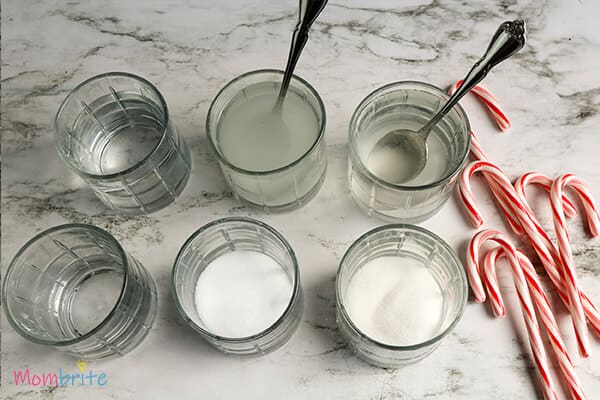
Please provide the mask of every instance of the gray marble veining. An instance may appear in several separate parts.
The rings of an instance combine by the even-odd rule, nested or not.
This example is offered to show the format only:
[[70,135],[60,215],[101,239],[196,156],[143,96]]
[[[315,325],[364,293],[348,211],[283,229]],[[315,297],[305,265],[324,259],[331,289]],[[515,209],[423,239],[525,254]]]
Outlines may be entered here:
[[[507,319],[492,319],[487,306],[469,302],[463,320],[434,354],[415,365],[392,371],[373,368],[352,357],[336,331],[334,317],[334,277],[338,262],[351,241],[381,222],[365,217],[353,204],[346,192],[347,124],[360,99],[382,84],[397,80],[422,80],[444,87],[460,77],[484,50],[490,35],[502,20],[526,18],[529,30],[527,48],[492,72],[485,82],[502,102],[514,125],[511,131],[500,135],[483,109],[472,97],[461,100],[486,151],[512,178],[532,169],[552,176],[570,171],[584,178],[595,196],[600,197],[599,151],[600,147],[600,31],[597,24],[600,6],[594,2],[526,1],[355,0],[331,1],[317,22],[296,72],[318,89],[327,107],[328,171],[324,187],[309,205],[291,214],[267,215],[239,206],[227,188],[205,140],[204,122],[210,101],[227,81],[248,70],[283,65],[298,4],[293,1],[244,0],[219,2],[172,0],[124,1],[109,0],[100,2],[39,0],[34,3],[3,0],[1,19],[2,232],[1,263],[3,272],[21,244],[40,230],[64,222],[87,222],[108,229],[152,273],[159,289],[159,316],[144,344],[122,359],[89,363],[88,368],[108,373],[105,388],[73,387],[45,388],[13,385],[13,370],[29,368],[33,371],[77,370],[74,359],[22,340],[2,317],[2,397],[6,399],[163,399],[167,398],[492,399],[533,399],[539,397],[522,321],[509,273],[499,274],[508,307]],[[302,325],[288,346],[264,358],[240,359],[226,357],[212,349],[179,321],[169,290],[171,265],[180,246],[193,231],[208,221],[228,215],[246,215],[261,219],[283,232],[297,252],[307,301]],[[79,178],[67,170],[54,150],[52,123],[56,109],[68,91],[91,75],[112,70],[129,71],[149,78],[166,97],[173,120],[192,149],[193,169],[189,184],[176,203],[150,216],[126,217],[108,212]],[[569,223],[581,283],[596,302],[600,303],[600,240],[588,238],[578,218]],[[572,329],[563,308],[557,306],[560,324],[589,399],[600,398],[600,341],[592,338],[593,357],[582,361],[577,355]],[[456,200],[451,200],[437,216],[422,224],[447,240],[461,255],[473,229],[468,225]],[[484,190],[475,184],[487,226],[506,229]],[[547,198],[536,192],[531,197],[545,227],[552,228]]]

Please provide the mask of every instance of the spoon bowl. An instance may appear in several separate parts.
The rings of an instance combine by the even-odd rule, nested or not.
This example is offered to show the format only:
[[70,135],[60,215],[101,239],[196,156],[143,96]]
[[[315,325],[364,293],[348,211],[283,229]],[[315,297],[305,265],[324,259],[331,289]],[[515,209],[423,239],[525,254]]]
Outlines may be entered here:
[[373,173],[382,179],[393,184],[402,184],[407,182],[415,177],[424,169],[427,158],[427,147],[425,142],[417,134],[417,132],[406,129],[399,129],[391,132],[383,137],[376,145],[369,155],[367,161],[367,168]]

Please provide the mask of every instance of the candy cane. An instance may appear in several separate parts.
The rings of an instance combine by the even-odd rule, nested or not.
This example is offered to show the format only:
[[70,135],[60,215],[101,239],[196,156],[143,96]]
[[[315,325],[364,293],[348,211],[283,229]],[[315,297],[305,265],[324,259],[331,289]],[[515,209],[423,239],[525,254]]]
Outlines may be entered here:
[[473,261],[467,264],[467,269],[470,281],[471,283],[471,277],[477,275],[477,278],[481,284],[478,255],[481,247],[485,242],[490,241],[497,243],[505,250],[505,254],[510,264],[514,282],[522,309],[522,313],[529,337],[529,341],[534,361],[536,365],[545,399],[557,399],[554,382],[549,372],[548,359],[542,341],[535,311],[529,292],[526,279],[519,262],[516,248],[501,232],[493,230],[482,230],[475,235],[469,244],[467,258]]
[[[498,103],[494,96],[486,89],[481,86],[477,86],[471,91],[480,97],[485,103],[497,122],[501,129],[507,129],[511,126],[504,112],[502,112]],[[493,195],[504,214],[512,231],[520,236],[523,232],[518,221],[512,213],[503,198],[495,188],[495,183],[493,178],[489,178],[484,174],[486,180],[491,189]],[[475,133],[471,130],[471,141],[470,152],[473,158],[477,160],[487,161],[488,157],[481,147]],[[462,80],[452,86],[449,90],[451,96],[462,83]],[[480,226],[482,221],[472,220],[471,223],[476,227]],[[499,110],[498,112],[494,110]]]
[[587,326],[583,308],[575,266],[569,241],[569,236],[566,227],[566,220],[562,199],[564,190],[567,186],[571,186],[580,198],[586,212],[587,222],[592,235],[598,235],[599,224],[597,208],[590,194],[581,180],[571,174],[567,174],[561,176],[556,179],[551,188],[551,201],[555,230],[557,238],[559,254],[563,268],[571,314],[578,344],[581,354],[585,357],[589,356],[590,347],[586,327]]
[[[578,196],[584,209],[589,230],[592,236],[596,237],[596,236],[600,235],[600,213],[593,196],[583,181],[579,178],[572,174],[566,174],[559,176],[554,182],[553,189],[555,185],[560,192],[564,192],[564,189],[568,186],[574,189],[574,193]],[[561,205],[558,201],[557,205]]]
[[[517,218],[511,211],[505,199],[500,192],[494,179],[494,177],[484,173],[484,177],[490,188],[493,195],[504,214],[511,229],[515,234],[519,235],[523,233],[523,231]],[[487,155],[485,153],[482,149],[477,137],[473,131],[471,131],[471,155],[477,160],[488,161]],[[475,227],[479,227],[484,222],[481,220],[471,220],[472,225]]]
[[[540,258],[545,269],[557,290],[560,297],[570,311],[571,307],[569,299],[560,256],[556,245],[552,242],[547,234],[540,225],[527,202],[525,191],[526,186],[531,183],[537,183],[550,190],[553,181],[548,177],[541,174],[530,172],[519,177],[515,183],[515,188],[520,199],[526,207],[530,210],[532,223],[533,223],[542,247],[536,247],[536,251]],[[600,314],[586,294],[580,290],[583,308],[586,315],[595,333],[600,337]],[[569,198],[563,192],[563,204],[565,215],[572,216],[576,214],[577,210]],[[530,240],[534,241],[536,239],[530,236]],[[586,212],[594,212],[588,208]],[[554,259],[554,262],[549,262],[550,258]]]
[[[487,161],[475,161],[466,166],[462,173],[458,183],[460,197],[464,205],[468,215],[472,221],[484,221],[476,205],[470,186],[470,179],[474,173],[481,171],[493,178],[511,210],[515,214],[523,219],[527,219],[526,211],[519,202],[514,189],[510,182],[499,168],[493,164]],[[467,259],[466,268],[469,279],[475,300],[479,302],[485,301],[486,297],[480,278],[479,271],[477,265],[478,255],[476,251],[478,247],[477,242],[477,235],[472,240],[473,247],[470,248],[471,252]]]
[[472,175],[476,172],[481,171],[489,175],[493,176],[498,189],[506,200],[507,204],[515,215],[520,216],[527,215],[527,211],[520,202],[510,181],[498,167],[488,161],[474,161],[465,167],[459,180],[459,195],[465,206],[468,215],[472,222],[476,222],[480,225],[484,222],[479,210],[475,203],[469,182]]
[[489,158],[482,148],[478,138],[473,131],[470,132],[471,136],[471,146],[470,150],[471,154],[475,160],[485,161],[489,161]]
[[[483,102],[499,127],[503,132],[509,129],[511,125],[509,120],[505,113],[502,109],[495,97],[486,89],[480,85],[476,85],[471,91],[479,97]],[[454,84],[449,90],[450,95],[452,95],[464,81],[460,80]]]
[[[458,183],[460,196],[470,217],[482,219],[474,200],[469,181],[474,173],[481,171],[493,176],[499,184],[499,188],[510,202],[509,204],[518,217],[521,224],[540,260],[555,286],[559,295],[567,307],[571,309],[566,283],[563,277],[563,269],[557,249],[528,207],[521,202],[515,190],[499,168],[491,163],[480,161],[469,164],[463,171]],[[600,314],[586,294],[580,293],[585,313],[591,324],[596,334],[600,336]],[[485,301],[485,293],[476,278],[472,284],[475,300],[481,302]],[[472,261],[467,258],[467,264]]]
[[[578,378],[571,360],[569,356],[558,326],[547,297],[542,287],[534,267],[531,262],[522,251],[517,250],[517,256],[528,283],[529,289],[534,299],[534,303],[537,309],[562,373],[567,385],[572,398],[576,400],[582,400],[586,398],[583,388]],[[502,300],[496,274],[496,264],[499,258],[506,255],[503,247],[496,247],[487,253],[484,259],[484,264],[486,288],[489,292],[494,292],[498,293],[499,303],[493,305],[494,313],[499,316],[504,316],[505,310]]]
[[[476,227],[484,222],[474,202],[468,181],[475,171],[481,171],[513,231],[518,234],[526,233],[563,301],[571,311],[580,350],[585,357],[589,354],[580,338],[581,331],[585,335],[585,316],[595,331],[600,336],[600,315],[590,300],[577,286],[576,280],[570,284],[564,276],[568,274],[574,275],[574,269],[563,258],[573,257],[570,251],[559,245],[562,251],[558,249],[541,226],[525,198],[525,186],[530,183],[539,184],[553,195],[553,219],[559,219],[562,224],[555,223],[555,229],[563,230],[565,240],[562,244],[568,244],[564,216],[574,216],[577,210],[565,193],[553,194],[553,187],[546,177],[530,175],[516,182],[514,188],[499,167],[488,162],[487,164],[471,164],[465,168],[459,182],[459,193],[471,221]],[[577,399],[585,398],[563,343],[555,339],[560,337],[558,329],[550,318],[552,314],[544,293],[540,290],[537,295],[542,318],[563,373],[567,381],[572,398]],[[475,235],[469,246],[466,268],[475,300],[481,302],[486,298],[481,282],[479,264],[479,247],[485,240],[484,236]],[[583,184],[573,179],[574,187],[582,201],[586,214],[589,229],[593,236],[598,235],[600,228],[599,216],[591,195],[585,192]],[[473,91],[483,102],[502,131],[510,128],[510,122],[492,94],[483,88]],[[499,289],[494,283],[495,274],[490,271],[484,277],[494,313],[502,316],[506,312]],[[535,293],[540,286],[531,263],[517,254],[518,261]],[[489,160],[473,132],[471,132],[471,157],[480,162]],[[514,254],[508,258],[514,272],[515,267]],[[450,94],[463,83],[459,81],[450,90]],[[575,310],[576,305],[572,297],[580,302],[579,310]],[[544,387],[544,397],[551,396]],[[543,376],[543,371],[537,365],[539,373]]]
[[[530,184],[537,184],[547,191],[546,192],[550,193],[553,180],[547,176],[536,172],[528,172],[519,177],[515,182],[514,185],[520,200],[531,210],[527,202],[525,191],[526,187]],[[563,206],[566,216],[570,218],[577,214],[577,209],[571,200],[565,195],[563,195]]]

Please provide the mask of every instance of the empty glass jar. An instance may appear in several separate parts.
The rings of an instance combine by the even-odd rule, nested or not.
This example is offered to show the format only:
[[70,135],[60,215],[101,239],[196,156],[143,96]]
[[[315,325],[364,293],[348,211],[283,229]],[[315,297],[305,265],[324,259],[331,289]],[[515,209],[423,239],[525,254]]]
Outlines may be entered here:
[[[388,182],[376,175],[369,166],[378,162],[370,157],[377,153],[372,153],[373,148],[385,135],[397,129],[406,129],[417,131],[442,107],[449,97],[445,92],[434,86],[423,82],[403,81],[389,84],[378,89],[370,94],[359,104],[352,117],[349,128],[349,166],[348,183],[351,195],[359,207],[371,215],[375,215],[385,220],[415,223],[427,219],[437,212],[450,196],[458,175],[467,158],[470,144],[470,126],[467,116],[460,105],[456,105],[432,130],[427,142],[428,156],[425,168],[414,178],[400,185]],[[396,168],[391,163],[387,168]]]
[[152,278],[139,262],[125,252],[117,241],[107,232],[94,226],[81,224],[67,224],[51,228],[37,235],[21,248],[12,261],[4,277],[2,301],[9,322],[21,336],[33,342],[49,346],[83,359],[94,359],[125,354],[138,345],[148,333],[156,316],[157,302],[156,290]]
[[105,205],[120,212],[134,214],[154,212],[171,203],[183,190],[188,180],[191,168],[190,154],[186,143],[178,133],[170,118],[166,102],[160,92],[147,80],[131,74],[120,72],[113,72],[95,76],[82,83],[69,93],[59,108],[54,122],[56,145],[59,154],[67,165],[87,182]]

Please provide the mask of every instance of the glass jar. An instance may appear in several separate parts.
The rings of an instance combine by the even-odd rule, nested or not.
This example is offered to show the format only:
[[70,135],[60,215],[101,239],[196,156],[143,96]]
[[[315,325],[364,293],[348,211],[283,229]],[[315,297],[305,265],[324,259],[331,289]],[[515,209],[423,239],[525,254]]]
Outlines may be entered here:
[[[238,217],[230,217],[214,221],[198,229],[181,248],[176,258],[172,274],[172,290],[177,308],[186,323],[212,345],[225,353],[237,355],[262,355],[277,349],[290,339],[301,321],[303,309],[303,297],[297,260],[293,250],[283,236],[271,227],[257,220]],[[196,305],[196,284],[210,263],[223,255],[237,251],[246,251],[262,253],[273,259],[282,269],[291,284],[291,295],[286,308],[275,322],[259,333],[244,337],[224,337],[210,330],[199,315]],[[236,320],[236,315],[230,315],[231,320]],[[236,280],[235,285],[243,284]]]
[[[248,128],[248,124],[232,122],[267,97],[269,102],[262,112],[268,117],[279,118],[278,112],[273,109],[282,79],[282,71],[274,70],[258,70],[243,74],[229,82],[217,95],[211,105],[207,115],[206,130],[211,148],[217,159],[223,174],[237,199],[248,205],[261,209],[266,212],[279,212],[293,210],[307,203],[316,195],[323,183],[326,171],[327,162],[324,136],[326,121],[325,107],[319,95],[311,85],[300,77],[294,76],[291,81],[288,93],[283,104],[282,118],[284,123],[290,124],[291,140],[284,135],[273,135],[272,139],[266,141],[272,147],[263,154],[248,153],[253,142],[247,143],[249,132],[256,133]],[[274,168],[270,168],[270,155],[280,156],[288,151],[295,156]],[[303,111],[305,115],[301,121],[297,121],[293,118],[294,114],[288,107],[295,107]]]
[[137,260],[127,254],[114,237],[107,232],[94,226],[81,224],[67,224],[51,228],[37,235],[22,247],[12,261],[4,277],[2,301],[9,322],[21,336],[35,343],[50,346],[79,358],[89,360],[125,354],[137,346],[149,332],[155,317],[157,308],[157,298],[155,285],[149,274]]
[[182,192],[188,181],[191,169],[190,152],[183,138],[178,133],[170,118],[166,102],[157,88],[144,78],[124,72],[112,72],[95,76],[83,82],[71,91],[60,106],[54,121],[56,148],[66,165],[88,183],[102,202],[109,208],[128,214],[144,214],[156,211],[170,204]]
[[[450,247],[439,237],[427,230],[413,225],[393,224],[379,227],[367,232],[352,244],[341,260],[336,279],[336,321],[341,334],[358,357],[373,365],[385,368],[393,368],[418,361],[430,354],[452,330],[463,315],[468,295],[467,277],[460,262]],[[403,261],[417,262],[431,274],[441,292],[442,306],[435,332],[427,340],[409,345],[394,345],[383,343],[368,336],[353,322],[346,307],[348,300],[346,296],[351,281],[356,273],[370,261],[387,256],[398,257],[399,261],[393,268],[403,268]],[[421,304],[411,304],[411,307],[419,307]]]
[[378,141],[387,134],[397,129],[407,129],[416,131],[426,123],[450,97],[439,88],[423,82],[403,81],[386,85],[369,94],[359,105],[352,116],[349,128],[349,165],[348,182],[350,193],[357,205],[369,215],[375,215],[387,221],[416,223],[425,220],[435,214],[448,199],[454,187],[458,175],[468,156],[470,143],[470,126],[467,116],[460,105],[456,105],[432,130],[427,141],[428,157],[425,167],[417,177],[403,184],[394,184],[381,179],[369,169],[369,159],[372,150]]

